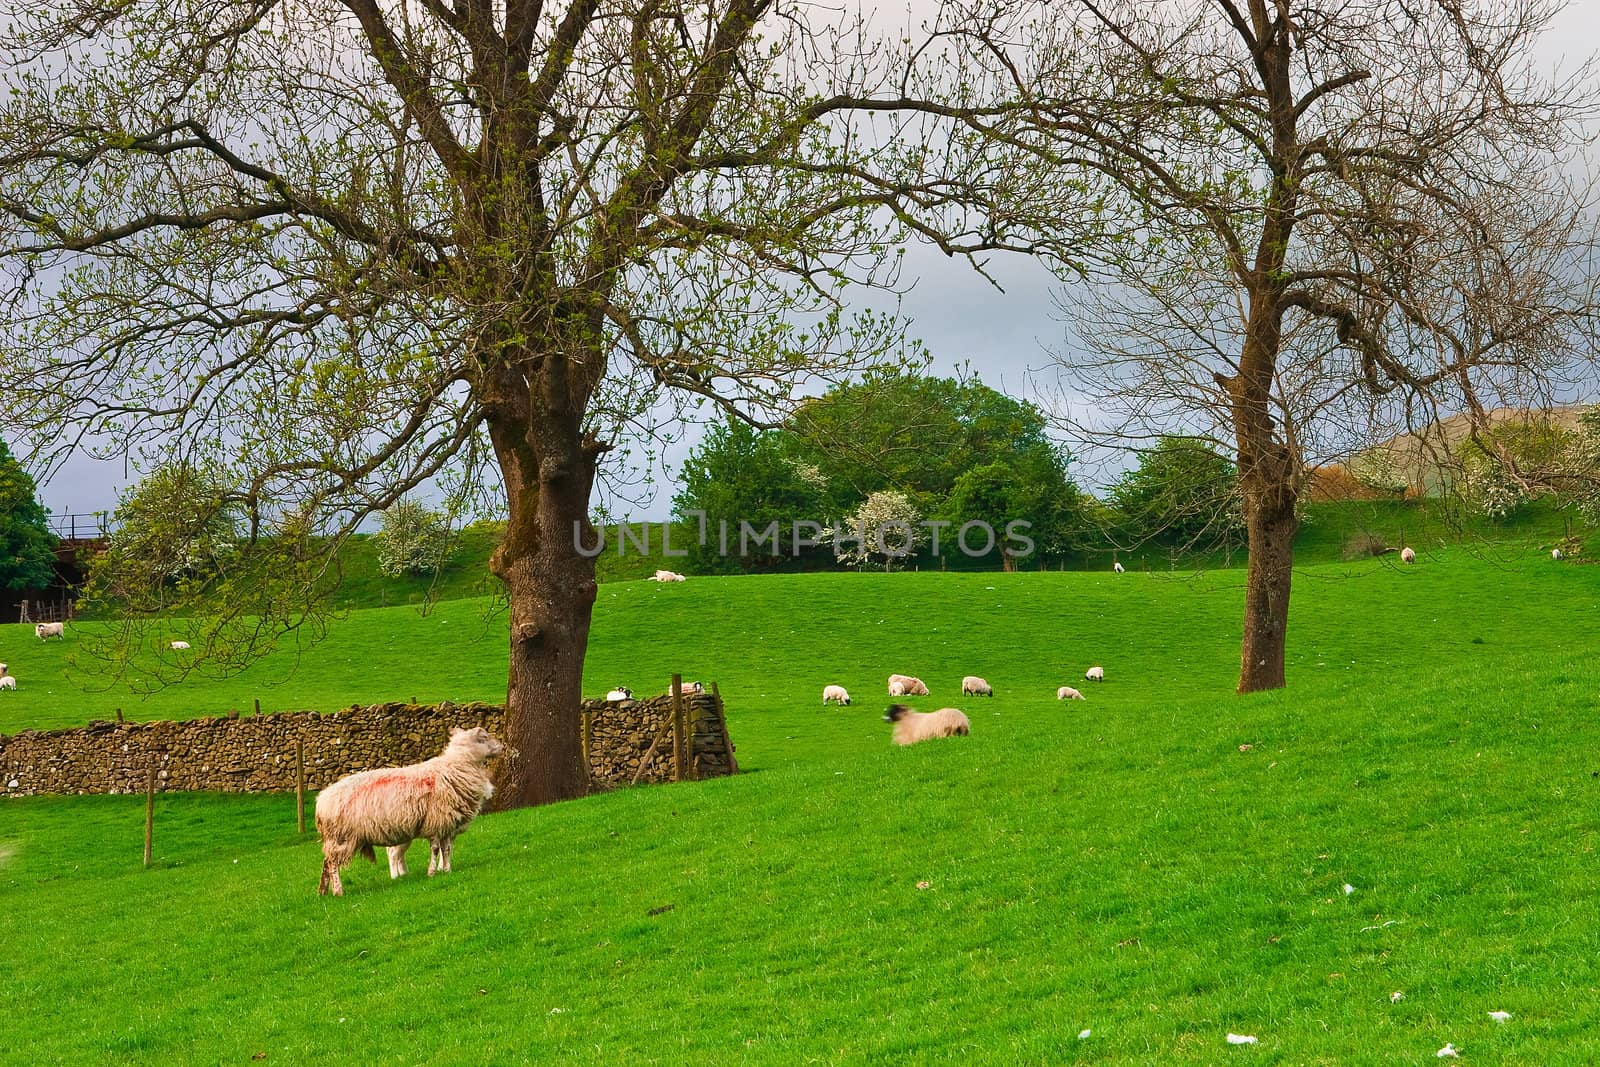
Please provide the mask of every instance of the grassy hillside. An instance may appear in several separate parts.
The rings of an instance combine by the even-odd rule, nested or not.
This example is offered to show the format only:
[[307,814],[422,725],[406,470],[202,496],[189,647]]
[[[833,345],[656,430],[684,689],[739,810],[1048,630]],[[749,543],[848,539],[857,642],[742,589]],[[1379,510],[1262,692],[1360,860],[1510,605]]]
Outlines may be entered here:
[[[291,797],[166,796],[159,799],[155,869],[139,870],[141,798],[12,800],[0,825],[0,909],[8,920],[0,993],[28,1062],[303,1062],[556,1063],[1364,1063],[1427,1062],[1449,1040],[1469,1062],[1578,1063],[1600,1059],[1600,928],[1593,889],[1600,773],[1599,569],[1440,548],[1409,569],[1381,559],[1305,568],[1296,584],[1288,691],[1235,698],[1240,574],[815,575],[620,584],[601,589],[587,688],[659,689],[670,671],[721,681],[745,776],[635,790],[481,819],[458,844],[453,875],[396,882],[358,861],[343,900],[316,898],[317,844],[294,836]],[[502,624],[466,600],[425,616],[408,607],[355,614],[297,664],[264,663],[254,685],[278,681],[268,707],[334,705],[389,696],[496,696],[504,675]],[[889,747],[881,685],[890,670],[920,673],[934,689],[924,708],[959,702],[972,717],[974,735],[902,750]],[[0,632],[25,683],[0,704],[6,722],[84,711],[83,698],[52,691],[51,658],[65,653]],[[214,682],[154,697],[140,714],[210,707],[231,690]],[[960,701],[956,683],[968,671],[986,674],[999,696]],[[820,708],[823,683],[849,686],[855,706]],[[1065,681],[1087,690],[1087,704],[1052,700]],[[1092,662],[1107,667],[1104,686],[1077,681]],[[1227,1031],[1259,1036],[1253,1049],[1228,1048]]]

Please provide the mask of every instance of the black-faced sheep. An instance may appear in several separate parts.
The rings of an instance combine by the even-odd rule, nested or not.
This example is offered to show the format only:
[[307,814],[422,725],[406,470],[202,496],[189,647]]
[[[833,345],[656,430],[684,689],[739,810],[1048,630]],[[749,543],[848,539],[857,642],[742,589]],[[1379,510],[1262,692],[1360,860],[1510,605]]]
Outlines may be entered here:
[[970,731],[970,722],[963,712],[954,708],[944,708],[931,713],[920,713],[904,705],[891,704],[885,712],[884,721],[894,724],[892,739],[896,745],[908,745],[929,739],[959,735],[968,735]]
[[848,705],[852,702],[849,694],[844,687],[836,685],[829,685],[824,688],[822,703],[825,705],[831,702],[841,705]]
[[632,698],[632,691],[625,687],[618,687],[608,691],[604,699],[609,702],[614,702],[628,700]]
[[430,842],[429,876],[450,870],[453,840],[473,819],[493,792],[487,765],[505,750],[503,744],[481,727],[466,729],[452,728],[449,742],[441,755],[411,766],[370,770],[346,776],[321,791],[315,804],[315,821],[325,852],[318,895],[344,895],[339,872],[358,852],[375,863],[374,845],[387,847],[392,879],[405,875],[404,853],[410,842],[421,836]]
[[984,679],[978,676],[964,676],[961,685],[961,691],[963,695],[974,695],[993,696],[992,686]]
[[1091,666],[1085,673],[1086,680],[1100,682],[1105,681],[1105,674],[1103,666]]
[[929,691],[924,682],[915,677],[896,674],[890,674],[888,681],[888,694],[892,696],[929,695]]

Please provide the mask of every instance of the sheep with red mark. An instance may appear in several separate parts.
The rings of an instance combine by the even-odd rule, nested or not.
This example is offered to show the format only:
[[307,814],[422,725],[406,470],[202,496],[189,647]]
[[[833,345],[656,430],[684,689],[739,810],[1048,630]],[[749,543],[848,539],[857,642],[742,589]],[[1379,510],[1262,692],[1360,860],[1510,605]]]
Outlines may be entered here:
[[896,674],[891,674],[888,679],[888,694],[892,696],[929,695],[929,690],[923,681],[915,677]]
[[448,744],[441,755],[414,765],[370,770],[346,776],[321,791],[316,800],[315,819],[325,852],[318,895],[344,895],[339,872],[358,852],[375,863],[374,845],[387,847],[391,879],[405,875],[404,851],[419,836],[430,842],[429,876],[450,870],[453,839],[473,820],[493,791],[488,767],[504,750],[503,744],[482,727],[467,729],[452,728]]
[[886,710],[884,721],[894,724],[892,739],[895,744],[904,746],[935,738],[970,734],[970,723],[966,715],[957,708],[945,708],[929,713],[920,713],[904,705],[892,704]]

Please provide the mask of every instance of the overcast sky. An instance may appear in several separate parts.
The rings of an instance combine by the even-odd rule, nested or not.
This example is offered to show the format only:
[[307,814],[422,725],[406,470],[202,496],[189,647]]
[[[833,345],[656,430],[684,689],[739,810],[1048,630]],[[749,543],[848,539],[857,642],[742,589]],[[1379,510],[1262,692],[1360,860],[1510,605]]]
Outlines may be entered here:
[[[1035,383],[1047,389],[1054,384],[1049,352],[1063,349],[1064,331],[1052,298],[1054,287],[1048,273],[1031,261],[1018,258],[993,259],[990,269],[1006,289],[1001,293],[963,264],[921,247],[908,254],[908,265],[920,277],[900,307],[935,359],[936,371],[947,374],[968,361],[988,385],[1031,400]],[[127,485],[122,461],[100,462],[77,457],[39,487],[42,500],[57,516],[115,508],[118,490]],[[1575,0],[1543,44],[1551,64],[1600,48],[1600,0]],[[669,484],[650,504],[629,509],[633,518],[662,518],[669,512],[672,489]],[[691,432],[664,457],[668,479],[699,434]],[[926,5],[914,2],[913,11]]]

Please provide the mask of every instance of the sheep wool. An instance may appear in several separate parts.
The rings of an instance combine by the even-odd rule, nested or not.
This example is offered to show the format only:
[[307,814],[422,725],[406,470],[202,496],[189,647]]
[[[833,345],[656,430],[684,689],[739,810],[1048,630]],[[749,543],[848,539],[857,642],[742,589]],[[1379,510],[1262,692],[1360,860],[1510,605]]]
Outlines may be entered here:
[[411,841],[421,836],[430,842],[429,876],[450,870],[453,839],[473,820],[493,791],[487,765],[504,751],[504,745],[481,727],[466,729],[452,728],[448,744],[441,755],[415,765],[358,772],[338,780],[318,794],[314,817],[325,851],[318,894],[344,895],[339,871],[359,852],[375,863],[374,845],[387,847],[391,878],[405,875],[404,854]]
[[963,695],[979,695],[993,697],[992,687],[986,680],[978,676],[965,676],[961,684],[961,691]]
[[831,702],[841,705],[849,705],[851,701],[849,694],[844,687],[836,685],[829,685],[824,688],[822,703],[825,705]]
[[1066,686],[1058,687],[1057,696],[1057,700],[1086,700],[1082,693],[1074,687]]
[[929,713],[920,713],[904,705],[894,704],[888,707],[883,720],[893,724],[892,740],[895,744],[904,746],[935,738],[970,734],[970,723],[966,715],[957,708],[945,708]]
[[888,680],[888,695],[895,696],[920,695],[924,696],[929,695],[929,691],[924,682],[915,677],[896,674],[891,674]]

